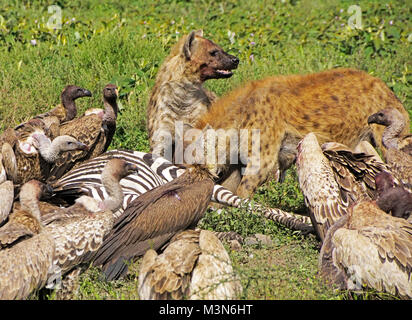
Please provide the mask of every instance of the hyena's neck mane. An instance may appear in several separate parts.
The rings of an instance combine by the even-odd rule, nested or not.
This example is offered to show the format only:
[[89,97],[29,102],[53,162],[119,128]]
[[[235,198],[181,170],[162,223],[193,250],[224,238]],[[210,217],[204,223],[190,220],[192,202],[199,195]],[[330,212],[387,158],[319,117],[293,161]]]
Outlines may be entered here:
[[[170,81],[181,81],[186,79],[185,73],[186,65],[184,61],[184,57],[180,55],[175,55],[173,56],[169,55],[164,62],[160,68],[156,78],[156,84],[161,85]],[[201,85],[200,81],[195,81],[200,83]],[[173,70],[173,72],[169,71]]]
[[170,54],[164,61],[160,68],[156,78],[156,82],[151,94],[151,98],[149,104],[149,108],[156,108],[162,105],[166,106],[175,114],[180,117],[197,118],[207,110],[216,97],[202,86],[203,81],[201,81],[199,73],[191,69],[183,53],[183,45],[187,37],[183,37],[171,50]]
[[202,85],[199,74],[193,73],[191,74],[187,72],[188,64],[186,63],[186,59],[183,53],[183,47],[186,40],[188,36],[184,36],[173,46],[169,55],[165,59],[163,63],[160,68],[156,78],[156,85],[159,86],[170,81],[175,81],[180,82],[185,80],[201,87]]

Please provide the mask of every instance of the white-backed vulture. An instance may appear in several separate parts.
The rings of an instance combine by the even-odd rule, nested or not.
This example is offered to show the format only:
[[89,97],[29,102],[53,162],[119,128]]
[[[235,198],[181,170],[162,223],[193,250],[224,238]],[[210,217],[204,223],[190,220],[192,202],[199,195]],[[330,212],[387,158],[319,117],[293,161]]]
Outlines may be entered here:
[[112,159],[106,164],[102,174],[102,180],[109,196],[101,202],[87,196],[83,196],[78,199],[74,205],[68,208],[60,210],[42,217],[42,222],[47,223],[52,222],[44,229],[53,234],[56,241],[56,249],[54,274],[51,278],[63,277],[62,287],[58,294],[58,298],[70,298],[71,294],[76,290],[77,282],[77,278],[80,273],[89,263],[88,254],[97,250],[103,243],[104,236],[108,234],[112,228],[115,219],[113,213],[121,206],[123,199],[123,194],[119,181],[137,170],[137,166],[120,159]]
[[[104,237],[112,228],[114,219],[112,211],[121,205],[122,197],[117,193],[121,189],[118,181],[131,172],[136,170],[136,167],[122,160],[115,159],[108,163],[104,171],[105,176],[103,180],[109,186],[111,197],[105,201],[100,202],[93,199],[82,199],[83,212],[79,205],[75,211],[61,209],[59,213],[58,209],[47,226],[41,228],[40,233],[28,239],[19,242],[13,246],[0,251],[0,267],[2,271],[0,275],[0,299],[24,299],[34,290],[42,288],[46,284],[52,288],[64,283],[64,279],[67,274],[72,272],[76,273],[82,265],[88,261],[83,259],[87,253],[95,251],[102,243]],[[41,184],[36,185],[39,193]]]
[[298,144],[298,154],[296,163],[300,187],[305,197],[305,202],[309,209],[311,219],[317,234],[322,241],[328,229],[342,216],[346,214],[347,207],[352,204],[364,199],[370,199],[376,195],[376,190],[374,178],[377,173],[388,170],[384,163],[380,162],[372,155],[367,155],[363,153],[354,153],[338,144],[324,144],[324,150],[320,147],[314,133],[310,133]]
[[361,290],[365,287],[411,299],[412,295],[412,224],[404,219],[391,216],[380,210],[373,201],[362,201],[348,208],[348,213],[337,221],[327,232],[320,254],[319,263],[320,274],[331,282],[337,285],[342,289]]
[[394,175],[411,190],[412,188],[412,135],[403,136],[402,133],[407,125],[408,123],[407,119],[397,110],[393,108],[386,108],[370,116],[368,119],[369,124],[375,123],[386,127],[383,132],[382,139],[382,144],[387,150],[385,158]]
[[55,241],[50,233],[41,232],[41,233],[24,241],[19,242],[13,247],[0,250],[0,267],[2,271],[0,274],[0,300],[26,299],[33,291],[41,288],[46,285],[49,277],[49,271],[52,268],[55,251]]
[[113,84],[107,84],[103,90],[103,100],[105,108],[102,116],[101,113],[93,112],[65,123],[59,127],[61,135],[70,135],[88,146],[88,150],[79,151],[64,155],[57,161],[54,164],[50,172],[49,182],[53,182],[62,176],[72,168],[87,160],[95,157],[106,151],[110,144],[114,135],[116,127],[116,122],[118,110],[117,101],[118,93],[117,86]]
[[16,138],[10,143],[4,142],[1,149],[3,160],[3,165],[10,180],[14,182],[16,188],[18,188],[27,181],[34,179],[44,181],[48,178],[52,164],[60,158],[63,153],[70,151],[83,150],[87,149],[86,145],[78,141],[73,137],[65,135],[57,137],[51,141],[43,125],[39,126],[27,123],[17,134]]
[[0,248],[8,247],[13,245],[17,242],[23,240],[36,234],[39,234],[43,227],[39,217],[41,216],[38,204],[40,198],[45,195],[51,196],[51,188],[44,184],[36,180],[31,180],[23,185],[20,191],[19,197],[20,201],[20,207],[14,210],[10,214],[7,222],[0,229]]
[[89,196],[83,195],[76,199],[74,204],[68,208],[63,208],[51,205],[46,209],[47,213],[42,215],[42,221],[47,224],[54,220],[68,217],[81,216],[86,215],[90,212],[96,212],[102,210],[108,210],[115,212],[120,208],[123,202],[124,194],[119,181],[130,174],[134,174],[138,171],[138,167],[121,159],[111,159],[106,164],[101,175],[102,183],[105,189],[107,196],[101,201]]
[[121,216],[116,219],[114,227],[92,259],[94,265],[102,267],[106,280],[112,280],[117,279],[125,275],[128,269],[127,263],[145,254],[148,249],[157,250],[167,242],[176,234],[196,225],[205,212],[212,196],[214,184],[213,179],[207,168],[197,165],[189,168],[182,175],[167,183],[145,193],[130,203]]
[[232,267],[230,258],[224,247],[217,237],[211,231],[203,230],[186,230],[174,236],[163,252],[159,256],[153,249],[149,249],[144,256],[140,265],[139,282],[139,295],[141,300],[187,299],[216,300],[236,299],[243,290],[239,280]]

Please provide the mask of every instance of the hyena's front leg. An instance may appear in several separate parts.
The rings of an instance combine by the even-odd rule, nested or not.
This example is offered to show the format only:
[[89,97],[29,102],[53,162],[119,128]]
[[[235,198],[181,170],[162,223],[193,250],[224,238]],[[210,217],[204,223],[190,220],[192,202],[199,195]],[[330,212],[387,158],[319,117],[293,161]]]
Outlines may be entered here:
[[[275,133],[270,131],[268,127],[264,127],[258,132],[253,132],[253,129],[247,133],[249,137],[247,140],[241,138],[240,151],[240,158],[242,163],[247,163],[246,168],[242,168],[242,178],[239,186],[237,189],[236,194],[240,197],[246,198],[251,197],[258,187],[266,181],[271,176],[273,176],[273,172],[277,170],[278,166],[278,156],[281,142],[283,135],[281,130]],[[248,146],[247,150],[245,146],[246,141]],[[247,154],[243,151],[248,150]]]
[[[256,172],[250,168],[253,167],[248,164],[239,186],[237,189],[236,193],[239,197],[244,198],[251,198],[258,187],[266,181],[269,175],[273,171],[274,167],[273,166],[260,168],[259,172]],[[249,174],[250,170],[253,172]]]
[[276,152],[272,149],[269,154],[265,149],[265,158],[261,159],[257,157],[252,156],[245,169],[244,170],[240,184],[237,189],[236,193],[239,197],[248,198],[252,196],[258,187],[266,181],[271,174],[276,168],[276,161],[278,154],[277,149]]

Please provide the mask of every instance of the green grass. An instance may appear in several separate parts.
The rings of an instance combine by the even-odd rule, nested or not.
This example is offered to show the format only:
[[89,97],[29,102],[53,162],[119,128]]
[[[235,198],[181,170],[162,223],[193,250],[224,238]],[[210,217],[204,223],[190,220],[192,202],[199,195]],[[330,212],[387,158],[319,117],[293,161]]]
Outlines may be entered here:
[[[363,29],[348,28],[348,8],[354,1],[294,1],[187,1],[109,0],[102,3],[97,0],[39,0],[27,1],[13,0],[0,3],[0,131],[21,122],[59,103],[59,94],[64,86],[71,83],[87,88],[93,92],[93,98],[78,100],[79,114],[88,108],[102,106],[101,89],[109,82],[116,82],[120,87],[120,100],[122,108],[118,120],[118,128],[111,148],[126,148],[144,151],[149,149],[146,128],[146,106],[157,71],[170,48],[180,36],[194,29],[203,29],[206,36],[222,46],[226,51],[239,57],[241,62],[233,77],[227,80],[209,81],[205,86],[221,95],[249,80],[261,78],[267,75],[314,72],[339,66],[359,68],[385,81],[412,115],[412,38],[411,5],[406,1],[357,1],[362,11]],[[386,295],[369,292],[360,295],[338,292],[324,284],[317,276],[318,242],[311,237],[304,237],[274,223],[235,209],[226,209],[223,214],[208,212],[200,225],[204,228],[220,231],[234,230],[245,236],[255,233],[269,234],[275,244],[271,247],[247,246],[239,251],[228,250],[245,289],[242,299],[360,299],[394,298]],[[106,284],[98,280],[98,270],[92,268],[83,275],[78,299],[137,299],[138,261],[126,279]],[[305,207],[293,167],[288,173],[286,183],[278,185],[270,181],[258,189],[254,200],[290,211],[305,213]],[[57,3],[62,9],[62,29],[50,30],[45,26],[51,15],[46,8]],[[231,41],[228,31],[235,34]]]

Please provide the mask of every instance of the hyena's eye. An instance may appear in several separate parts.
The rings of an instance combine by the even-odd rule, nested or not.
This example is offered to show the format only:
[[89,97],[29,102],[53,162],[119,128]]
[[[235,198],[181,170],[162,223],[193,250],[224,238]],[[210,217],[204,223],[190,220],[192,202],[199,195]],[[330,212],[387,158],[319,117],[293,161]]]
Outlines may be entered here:
[[220,50],[213,50],[208,53],[212,56],[216,56],[219,51]]

